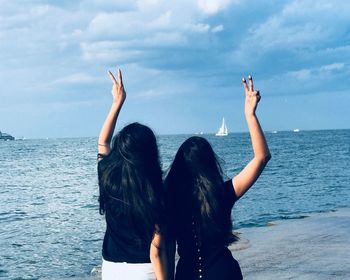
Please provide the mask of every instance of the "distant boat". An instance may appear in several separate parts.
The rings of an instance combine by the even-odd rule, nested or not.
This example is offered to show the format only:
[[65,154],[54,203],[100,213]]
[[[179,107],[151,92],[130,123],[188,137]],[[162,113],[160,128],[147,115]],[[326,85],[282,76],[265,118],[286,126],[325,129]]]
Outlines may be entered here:
[[300,130],[298,129],[294,129],[293,132],[300,132]]
[[275,130],[271,132],[275,134],[279,132]]
[[226,136],[228,135],[228,131],[225,121],[224,117],[222,120],[222,124],[217,133],[216,132],[216,136]]
[[11,140],[15,140],[15,138],[9,134],[5,133],[2,133],[0,130],[0,140],[4,140],[6,141]]

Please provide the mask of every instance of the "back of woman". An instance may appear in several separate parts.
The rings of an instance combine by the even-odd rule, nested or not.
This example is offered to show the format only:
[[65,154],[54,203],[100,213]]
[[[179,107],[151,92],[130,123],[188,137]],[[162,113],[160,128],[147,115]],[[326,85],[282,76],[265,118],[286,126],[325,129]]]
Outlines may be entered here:
[[136,123],[132,123],[121,130],[116,136],[110,153],[98,162],[98,170],[100,197],[100,212],[106,216],[106,232],[103,245],[103,258],[108,261],[117,262],[140,263],[145,263],[150,262],[149,249],[155,230],[155,225],[160,225],[163,223],[161,215],[163,213],[162,204],[162,175],[159,162],[157,146],[155,138],[152,131],[146,126]]
[[[244,110],[251,138],[254,157],[241,172],[228,181],[224,182],[220,166],[213,150],[208,141],[201,137],[191,137],[184,142],[179,149],[165,181],[167,191],[166,200],[166,207],[169,218],[169,227],[173,240],[177,242],[179,259],[176,269],[175,280],[183,280],[202,279],[211,280],[218,279],[222,280],[243,279],[239,265],[227,247],[235,238],[232,234],[231,211],[234,204],[254,183],[260,175],[271,156],[266,141],[255,112],[260,98],[260,92],[254,90],[252,77],[249,75],[249,86],[244,78],[243,83],[245,94],[245,106]],[[174,251],[169,255],[174,264]]]
[[177,242],[180,259],[176,271],[176,279],[240,279],[241,273],[237,262],[232,258],[227,246],[234,241],[235,237],[232,233],[231,210],[236,198],[231,183],[224,183],[221,168],[213,150],[206,139],[199,137],[191,137],[182,144],[177,153],[165,182],[167,190],[167,209],[170,223],[169,224],[170,231]]
[[160,166],[158,150],[156,139],[151,129],[144,125],[137,123],[133,123],[124,127],[114,138],[112,146],[111,142],[118,116],[125,100],[126,95],[120,70],[118,71],[118,82],[110,71],[109,74],[113,84],[112,90],[113,100],[110,111],[103,125],[98,142],[98,168],[100,213],[105,214],[106,224],[106,229],[103,242],[102,255],[103,259],[102,266],[102,280],[132,279],[139,280],[157,279],[161,280],[166,279],[166,257],[163,239],[163,230],[164,218],[162,172]]

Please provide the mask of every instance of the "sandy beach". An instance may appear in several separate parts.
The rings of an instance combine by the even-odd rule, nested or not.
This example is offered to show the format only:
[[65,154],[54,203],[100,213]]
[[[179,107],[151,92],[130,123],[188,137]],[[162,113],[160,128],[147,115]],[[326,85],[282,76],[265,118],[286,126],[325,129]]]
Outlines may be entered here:
[[245,279],[252,280],[257,279],[261,280],[268,279],[349,279],[350,275],[350,209],[346,208],[334,212],[313,214],[303,219],[295,220],[283,220],[269,223],[268,226],[259,228],[248,228],[239,230],[241,241],[230,247],[235,257],[239,262]]

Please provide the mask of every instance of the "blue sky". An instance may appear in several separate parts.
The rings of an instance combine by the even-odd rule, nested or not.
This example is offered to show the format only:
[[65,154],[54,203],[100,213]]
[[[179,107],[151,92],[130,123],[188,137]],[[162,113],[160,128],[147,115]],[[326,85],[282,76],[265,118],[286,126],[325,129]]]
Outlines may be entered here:
[[104,0],[58,1],[40,0],[10,1],[0,0],[0,130],[23,137],[58,137],[97,136],[111,102],[110,83],[106,70],[122,69],[128,97],[120,117],[119,127],[135,120],[149,125],[159,134],[176,133],[216,132],[224,115],[230,132],[247,131],[243,111],[243,91],[241,87],[241,77],[252,73],[257,88],[261,90],[262,99],[257,111],[264,129],[271,130],[349,128],[350,111],[350,1],[291,1],[189,0],[166,1],[154,0],[126,0],[120,1]]

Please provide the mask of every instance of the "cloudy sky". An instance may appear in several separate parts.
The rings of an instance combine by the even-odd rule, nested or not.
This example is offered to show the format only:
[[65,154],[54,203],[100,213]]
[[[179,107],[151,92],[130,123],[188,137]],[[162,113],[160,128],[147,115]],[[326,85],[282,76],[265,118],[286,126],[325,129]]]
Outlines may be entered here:
[[122,69],[128,97],[122,112],[119,126],[136,120],[148,124],[158,133],[164,134],[173,133],[216,132],[224,115],[230,132],[247,131],[243,113],[243,91],[241,87],[241,76],[253,75],[256,85],[261,91],[262,98],[258,113],[265,130],[350,128],[350,75],[350,1],[300,1],[192,0],[163,1],[159,0],[63,0],[59,1],[41,0],[0,0],[0,130],[28,138],[49,137],[97,136],[111,102],[110,83],[106,70]]

